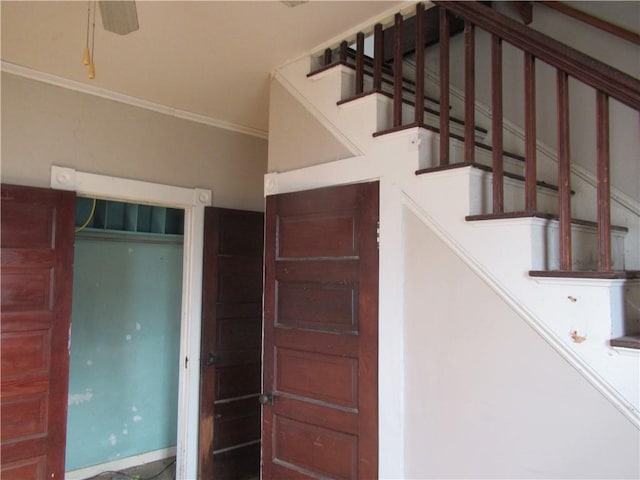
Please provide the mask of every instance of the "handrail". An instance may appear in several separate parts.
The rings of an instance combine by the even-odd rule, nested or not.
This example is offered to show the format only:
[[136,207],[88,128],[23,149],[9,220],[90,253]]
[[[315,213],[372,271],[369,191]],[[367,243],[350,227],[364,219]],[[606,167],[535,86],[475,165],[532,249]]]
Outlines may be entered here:
[[640,110],[640,81],[629,75],[549,37],[533,30],[477,2],[461,2],[446,0],[433,0],[433,3],[445,8],[452,13],[501,38],[513,45],[527,51],[537,58],[562,71],[636,110]]
[[640,45],[640,35],[634,32],[620,26],[594,16],[590,14],[559,1],[541,0],[537,0],[536,3],[560,12],[570,17],[605,31],[637,45]]

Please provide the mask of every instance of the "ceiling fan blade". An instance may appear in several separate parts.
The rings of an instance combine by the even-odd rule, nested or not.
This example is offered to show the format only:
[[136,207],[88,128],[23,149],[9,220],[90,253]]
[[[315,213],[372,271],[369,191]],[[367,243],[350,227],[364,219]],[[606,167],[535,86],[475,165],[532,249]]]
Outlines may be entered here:
[[305,3],[308,3],[309,0],[281,0],[281,3],[288,7],[292,8]]
[[108,31],[116,33],[120,35],[125,35],[139,29],[136,5],[134,0],[103,0],[99,1],[102,20],[104,29]]

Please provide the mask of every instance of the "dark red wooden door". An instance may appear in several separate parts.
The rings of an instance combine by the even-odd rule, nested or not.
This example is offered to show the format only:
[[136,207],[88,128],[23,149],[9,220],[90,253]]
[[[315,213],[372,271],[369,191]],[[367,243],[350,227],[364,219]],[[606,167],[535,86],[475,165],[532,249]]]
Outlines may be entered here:
[[1,310],[1,337],[0,352],[2,377],[1,384],[1,477],[9,479],[64,479],[64,471],[69,356],[68,347],[72,291],[75,193],[2,185],[1,190]]
[[258,401],[261,373],[262,297],[263,232],[264,213],[214,208],[207,208],[205,215],[202,346],[199,452],[199,479],[234,480],[258,476],[260,453],[260,405]]
[[272,196],[267,198],[265,245],[264,364],[263,393],[273,397],[263,408],[263,435],[262,464],[264,479],[377,479],[377,351],[378,273],[377,231],[378,213],[378,182]]

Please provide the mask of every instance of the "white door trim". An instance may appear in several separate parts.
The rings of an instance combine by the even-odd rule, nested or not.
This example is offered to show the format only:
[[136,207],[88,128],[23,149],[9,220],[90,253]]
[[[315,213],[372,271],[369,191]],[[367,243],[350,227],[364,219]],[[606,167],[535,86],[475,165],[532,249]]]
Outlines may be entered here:
[[181,320],[179,385],[177,429],[177,463],[176,478],[197,478],[199,394],[202,275],[204,224],[204,207],[212,205],[212,191],[203,189],[179,187],[82,172],[53,165],[51,169],[50,185],[52,189],[74,191],[80,195],[115,200],[157,205],[185,209],[183,256],[183,283]]

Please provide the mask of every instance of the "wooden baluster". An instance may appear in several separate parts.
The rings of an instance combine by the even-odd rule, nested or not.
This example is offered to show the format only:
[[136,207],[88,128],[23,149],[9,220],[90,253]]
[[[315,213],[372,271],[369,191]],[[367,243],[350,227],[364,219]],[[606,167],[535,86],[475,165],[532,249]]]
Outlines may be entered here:
[[570,160],[569,121],[569,106],[568,75],[564,72],[557,70],[557,106],[558,138],[558,168],[559,208],[559,269],[563,271],[570,271],[572,266],[571,239],[571,213]]
[[444,8],[439,7],[439,32],[440,54],[440,165],[449,165],[449,72],[449,20],[447,12]]
[[330,65],[332,62],[332,50],[331,48],[327,48],[324,53],[323,65],[326,66]]
[[356,36],[356,65],[355,94],[357,95],[362,94],[364,89],[364,33],[360,32]]
[[397,127],[402,125],[402,81],[403,77],[402,66],[402,41],[403,19],[401,14],[397,13],[395,16],[395,20],[394,24],[395,28],[394,49],[394,91],[393,114],[393,126]]
[[373,90],[378,92],[382,90],[382,75],[383,53],[383,25],[379,23],[374,26],[374,60],[373,83]]
[[465,131],[464,135],[465,149],[465,162],[474,162],[475,156],[475,54],[475,44],[474,25],[465,20],[464,34],[465,44],[465,91],[464,95],[465,101]]
[[612,270],[611,243],[610,187],[609,178],[609,119],[608,96],[600,91],[596,91],[596,123],[597,169],[597,202],[598,206],[597,215],[598,249],[598,270],[608,272]]
[[502,39],[492,34],[491,52],[492,50],[492,157],[493,181],[492,183],[493,199],[493,213],[503,213],[504,209],[504,193],[503,178],[504,174],[503,165],[503,106],[502,83]]
[[524,58],[524,99],[525,133],[525,211],[534,213],[537,209],[537,183],[536,132],[536,98],[535,75],[535,58],[530,54],[525,51]]
[[347,53],[348,45],[347,41],[343,41],[340,43],[339,52],[339,59],[340,63],[345,64],[347,63]]
[[424,94],[425,58],[425,5],[419,2],[416,6],[416,28],[415,51],[416,64],[415,93],[415,122],[422,125],[424,121],[424,108],[425,98]]

